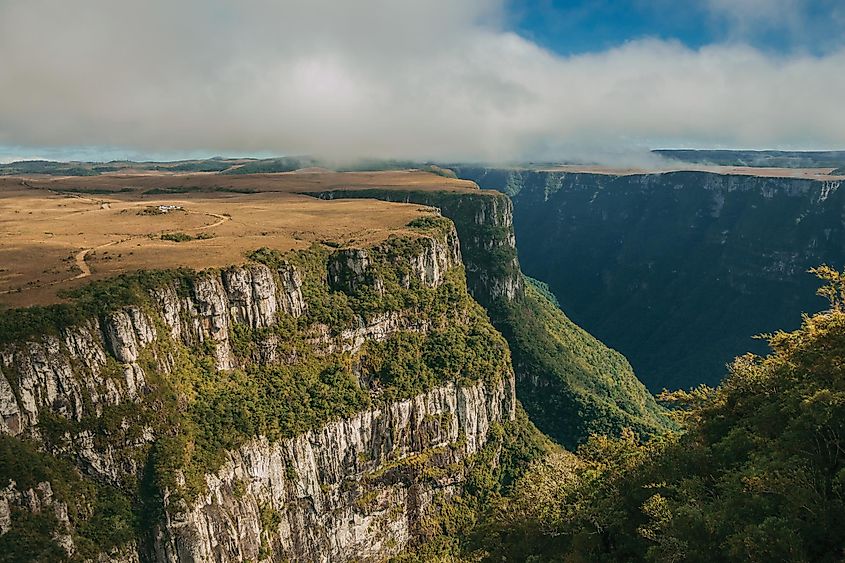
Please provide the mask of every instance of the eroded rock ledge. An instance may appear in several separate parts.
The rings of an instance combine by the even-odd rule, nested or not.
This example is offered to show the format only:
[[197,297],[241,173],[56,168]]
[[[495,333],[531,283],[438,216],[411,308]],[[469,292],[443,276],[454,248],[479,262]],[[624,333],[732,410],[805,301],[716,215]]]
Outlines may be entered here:
[[[380,560],[401,550],[418,532],[419,523],[436,504],[459,492],[473,458],[487,443],[492,427],[514,419],[516,406],[512,369],[507,362],[494,379],[463,372],[457,381],[446,380],[410,398],[391,401],[376,398],[368,408],[293,437],[272,441],[259,434],[226,454],[222,466],[206,474],[204,492],[195,498],[172,494],[187,478],[175,470],[175,483],[162,489],[163,519],[130,542],[108,548],[107,560],[213,561],[274,560],[331,561]],[[427,334],[434,328],[427,312],[412,308],[384,310],[378,306],[338,327],[312,320],[304,278],[314,274],[284,260],[209,271],[157,285],[140,303],[122,306],[80,322],[0,346],[0,434],[16,438],[77,465],[80,480],[137,495],[136,485],[146,479],[151,453],[167,429],[148,422],[156,417],[136,414],[162,402],[150,403],[166,380],[177,377],[186,353],[206,354],[216,371],[224,373],[251,365],[292,365],[302,359],[281,353],[288,338],[300,338],[313,358],[342,355],[359,371],[356,357],[368,343],[386,341],[398,334]],[[321,291],[336,292],[374,307],[368,296],[390,297],[397,289],[430,288],[429,301],[457,268],[465,296],[460,249],[453,225],[441,229],[386,250],[378,248],[335,251],[325,263]],[[56,484],[46,481],[20,491],[12,479],[1,492],[0,535],[12,528],[20,511],[47,511],[58,515],[53,540],[68,555],[78,554],[75,515],[67,516],[73,499],[55,497]],[[466,323],[467,311],[459,311],[447,324]],[[243,353],[243,334],[248,336],[252,353]],[[281,327],[280,319],[295,327],[289,336]],[[87,500],[81,510],[96,510]]]
[[[415,534],[420,520],[427,514],[436,496],[445,501],[461,487],[470,458],[486,443],[491,425],[513,419],[515,411],[513,379],[507,376],[493,387],[480,383],[470,387],[447,385],[410,399],[359,414],[289,440],[272,444],[260,438],[228,455],[228,461],[220,471],[208,477],[208,493],[185,512],[169,519],[157,545],[156,558],[163,561],[253,561],[271,553],[274,560],[335,562],[380,560],[401,550]],[[429,476],[420,475],[423,460]],[[433,476],[433,469],[444,470],[442,475]]]

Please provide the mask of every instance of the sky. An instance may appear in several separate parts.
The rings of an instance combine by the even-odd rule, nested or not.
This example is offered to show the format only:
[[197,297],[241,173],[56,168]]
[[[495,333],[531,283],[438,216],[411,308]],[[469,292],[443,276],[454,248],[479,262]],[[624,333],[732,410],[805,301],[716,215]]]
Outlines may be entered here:
[[195,0],[130,2],[126,0],[0,0],[0,161],[33,158],[92,160],[302,154],[332,159],[395,158],[448,161],[586,160],[622,164],[653,148],[845,149],[845,3],[841,0],[431,0]]

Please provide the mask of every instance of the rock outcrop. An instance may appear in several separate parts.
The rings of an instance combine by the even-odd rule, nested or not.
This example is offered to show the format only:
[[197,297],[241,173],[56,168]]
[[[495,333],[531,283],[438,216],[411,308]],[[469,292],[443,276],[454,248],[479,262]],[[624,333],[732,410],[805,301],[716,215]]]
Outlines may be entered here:
[[443,215],[454,222],[459,240],[460,252],[467,274],[467,283],[473,297],[488,310],[495,322],[499,307],[521,297],[524,293],[524,286],[516,251],[516,243],[513,227],[513,204],[507,196],[490,192],[412,191],[397,191],[373,189],[339,189],[309,194],[324,199],[371,198],[394,202],[414,203],[438,208]]
[[[63,329],[59,335],[47,335],[31,341],[12,345],[0,350],[0,429],[16,435],[33,428],[44,409],[78,422],[85,416],[99,416],[104,406],[137,400],[146,384],[144,371],[139,362],[142,350],[156,338],[154,323],[149,314],[130,305],[101,319],[93,319],[80,325]],[[237,365],[230,342],[231,327],[238,323],[254,328],[265,327],[275,322],[277,312],[282,311],[295,316],[303,314],[305,307],[298,273],[290,266],[279,273],[282,283],[277,282],[269,268],[262,265],[249,266],[199,274],[194,280],[189,292],[181,295],[178,288],[168,285],[157,290],[153,295],[158,305],[154,314],[162,320],[174,340],[189,347],[206,341],[213,345],[218,369],[231,369]]]
[[[480,383],[468,388],[448,385],[410,399],[367,411],[289,440],[271,444],[260,438],[228,455],[228,461],[220,471],[207,477],[208,493],[187,512],[168,519],[155,555],[161,561],[231,561],[258,560],[263,553],[277,560],[333,562],[338,561],[378,561],[401,550],[415,534],[418,525],[436,497],[445,501],[460,488],[468,460],[485,444],[491,424],[513,419],[515,404],[513,379],[507,376],[492,388]],[[420,479],[418,463],[424,458],[428,468],[448,468],[440,478]]]
[[[496,379],[458,385],[448,381],[410,399],[384,403],[375,393],[372,407],[288,439],[272,442],[260,435],[228,453],[221,469],[205,475],[206,491],[193,501],[172,500],[164,490],[165,519],[140,551],[133,545],[109,556],[119,560],[202,561],[284,560],[321,561],[380,560],[401,550],[419,531],[419,524],[434,505],[459,492],[472,458],[487,442],[491,426],[515,418],[514,376],[508,367]],[[219,372],[242,367],[243,362],[296,363],[297,357],[284,357],[277,349],[287,336],[275,328],[281,314],[296,320],[309,311],[303,292],[303,273],[289,263],[273,268],[260,264],[203,272],[158,286],[143,304],[123,306],[98,317],[0,348],[0,433],[32,441],[49,452],[70,457],[86,478],[124,488],[145,476],[145,453],[160,438],[153,426],[134,427],[126,416],[149,406],[145,402],[176,367],[172,350],[206,350]],[[356,319],[342,330],[317,323],[309,324],[307,345],[318,355],[357,354],[368,341],[384,341],[399,332],[428,333],[432,322],[412,311],[397,310]],[[414,254],[404,257],[400,286],[436,288],[445,283],[447,272],[462,262],[457,235],[453,228],[442,236],[414,239]],[[75,550],[66,505],[52,501],[51,482],[45,481],[32,490],[19,491],[13,482],[0,492],[0,536],[12,526],[15,510],[55,510],[59,523],[53,540],[70,556]],[[326,281],[332,290],[353,293],[367,283],[379,288],[378,276],[369,276],[373,249],[338,251],[328,260]],[[239,326],[258,339],[254,358],[240,357],[233,339]],[[50,437],[45,434],[44,422],[65,420],[59,427],[48,425]],[[108,441],[102,436],[105,414],[109,413]]]

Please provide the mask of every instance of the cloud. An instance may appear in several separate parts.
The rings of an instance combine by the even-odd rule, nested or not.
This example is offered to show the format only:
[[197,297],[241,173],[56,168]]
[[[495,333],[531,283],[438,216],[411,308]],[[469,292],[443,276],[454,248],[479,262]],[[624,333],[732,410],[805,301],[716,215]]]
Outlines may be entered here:
[[365,156],[450,159],[563,158],[566,154],[612,152],[647,146],[845,147],[845,72],[845,49],[819,56],[769,54],[735,43],[690,50],[679,43],[653,40],[636,41],[602,52],[562,58],[507,30],[504,3],[486,0],[407,2],[395,0],[328,1],[212,0],[126,2],[105,0],[0,2],[0,146],[110,146],[150,152],[182,151],[306,153],[336,158]]
[[722,26],[729,40],[760,41],[782,48],[785,46],[818,53],[828,52],[842,47],[843,41],[841,31],[842,19],[845,13],[841,0],[704,0],[705,6],[714,20],[715,26]]

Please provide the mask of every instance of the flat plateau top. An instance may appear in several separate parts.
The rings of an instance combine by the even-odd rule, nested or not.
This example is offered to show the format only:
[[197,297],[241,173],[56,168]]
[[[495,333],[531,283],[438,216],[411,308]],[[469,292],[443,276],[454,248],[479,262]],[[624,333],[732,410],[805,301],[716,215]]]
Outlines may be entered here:
[[477,190],[474,184],[417,171],[359,173],[295,173],[231,176],[212,174],[151,174],[86,177],[0,177],[0,309],[61,302],[57,292],[132,270],[185,267],[199,269],[244,263],[246,254],[263,246],[283,251],[308,247],[316,241],[339,245],[367,246],[382,241],[391,234],[406,232],[405,227],[414,218],[433,212],[422,206],[361,199],[325,201],[296,193],[345,188],[425,189],[459,191]]
[[823,181],[834,181],[845,180],[845,176],[835,176],[830,174],[835,168],[777,168],[753,167],[680,164],[676,166],[670,165],[664,168],[652,168],[644,169],[633,167],[629,168],[586,165],[564,165],[540,168],[537,170],[555,172],[587,173],[622,176],[688,171],[705,172],[726,175],[736,175],[778,178],[796,178]]

